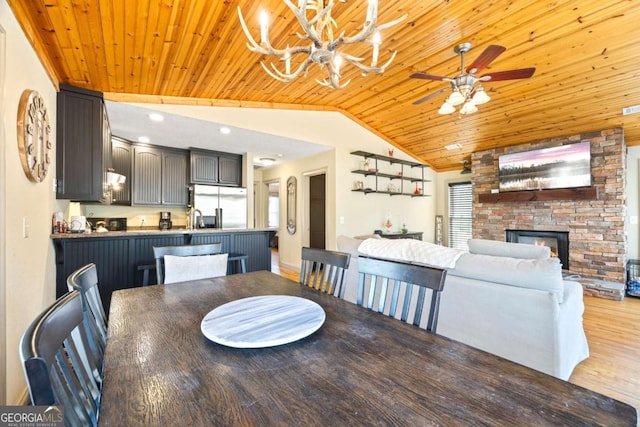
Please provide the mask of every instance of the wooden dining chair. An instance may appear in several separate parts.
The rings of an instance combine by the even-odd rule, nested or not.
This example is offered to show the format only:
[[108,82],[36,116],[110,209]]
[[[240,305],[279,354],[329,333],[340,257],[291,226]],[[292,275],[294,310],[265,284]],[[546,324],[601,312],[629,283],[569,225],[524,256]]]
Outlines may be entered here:
[[[443,289],[447,270],[429,266],[359,256],[358,260],[359,272],[359,281],[356,304],[395,318],[399,303],[401,307],[400,320],[420,327],[427,289],[432,291],[426,330],[432,333],[436,332],[440,298]],[[412,294],[416,286],[418,291],[413,314],[413,320],[408,320],[412,303]],[[403,302],[399,301],[403,293]]]
[[64,409],[64,420],[66,426],[96,426],[99,413],[101,391],[100,386],[91,372],[98,368],[87,347],[88,332],[85,327],[81,294],[77,291],[72,291],[60,298],[33,321],[22,336],[20,347],[20,354],[31,400],[33,405],[62,405]]
[[299,283],[323,292],[342,298],[344,297],[344,290],[343,283],[345,279],[350,260],[351,255],[347,253],[307,247],[302,247],[302,260],[300,272]]
[[101,384],[103,377],[103,367],[104,353],[106,348],[107,334],[107,321],[98,287],[98,283],[97,270],[95,264],[90,263],[72,273],[67,279],[67,284],[70,291],[76,290],[80,293],[82,298],[84,319],[88,332],[89,349],[96,359],[98,370],[95,374],[97,379]]
[[[166,246],[154,246],[153,249],[156,266],[156,275],[158,284],[169,283],[180,281],[192,280],[209,277],[226,275],[227,263],[227,254],[221,254],[222,250],[222,243],[213,243],[209,244],[186,245]],[[169,271],[170,277],[170,281],[166,281],[165,256],[182,257],[190,257],[211,256],[213,255],[219,255],[219,257],[204,259],[198,259],[193,263],[188,260],[180,260],[172,259],[172,261],[178,261],[175,269]],[[203,263],[204,260],[211,261],[211,263]],[[220,270],[224,265],[224,272]],[[188,266],[186,264],[199,264]],[[179,261],[185,261],[183,264]]]

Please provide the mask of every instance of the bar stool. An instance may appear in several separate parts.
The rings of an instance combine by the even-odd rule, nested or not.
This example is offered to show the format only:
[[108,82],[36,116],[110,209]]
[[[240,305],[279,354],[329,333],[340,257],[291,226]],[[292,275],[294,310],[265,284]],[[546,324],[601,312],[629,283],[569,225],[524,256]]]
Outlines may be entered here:
[[245,260],[248,260],[248,255],[240,253],[228,253],[228,262],[231,268],[233,266],[232,262],[235,262],[235,271],[232,272],[237,274],[238,270],[242,273],[246,273],[246,265]]

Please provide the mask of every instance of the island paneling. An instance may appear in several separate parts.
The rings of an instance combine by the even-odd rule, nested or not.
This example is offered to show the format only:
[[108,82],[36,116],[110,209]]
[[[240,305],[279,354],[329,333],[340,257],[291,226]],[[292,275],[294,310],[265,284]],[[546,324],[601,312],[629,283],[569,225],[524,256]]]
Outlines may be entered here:
[[[56,258],[56,298],[67,292],[66,278],[77,269],[89,263],[93,263],[97,266],[100,293],[107,313],[110,305],[111,293],[116,290],[141,286],[143,273],[137,266],[155,264],[152,246],[163,246],[222,242],[223,252],[244,254],[248,256],[246,263],[247,272],[271,269],[271,256],[269,243],[272,231],[266,230],[223,230],[218,231],[194,230],[179,230],[151,232],[117,232],[101,234],[96,233],[90,234],[52,235]],[[155,271],[150,271],[150,283],[156,283]]]

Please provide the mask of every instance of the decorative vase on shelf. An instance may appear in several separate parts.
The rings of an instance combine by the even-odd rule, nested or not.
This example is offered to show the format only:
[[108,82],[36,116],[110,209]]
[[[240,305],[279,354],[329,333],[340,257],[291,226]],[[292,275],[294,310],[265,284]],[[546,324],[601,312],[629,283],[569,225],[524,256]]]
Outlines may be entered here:
[[421,190],[420,190],[417,182],[416,181],[416,186],[414,191],[413,194],[415,195],[419,195],[421,194]]
[[389,148],[388,151],[388,155],[389,157],[393,157],[394,153],[394,149],[393,148]]
[[390,220],[390,216],[387,216],[384,223],[383,224],[386,230],[386,232],[389,232],[392,226],[392,224]]

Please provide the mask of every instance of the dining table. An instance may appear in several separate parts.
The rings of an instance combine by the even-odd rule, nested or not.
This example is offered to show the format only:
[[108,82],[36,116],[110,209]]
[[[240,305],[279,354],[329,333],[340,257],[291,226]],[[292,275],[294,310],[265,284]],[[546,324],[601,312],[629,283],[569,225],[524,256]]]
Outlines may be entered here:
[[[113,294],[110,309],[99,422],[100,426],[324,426],[373,425],[422,426],[479,425],[486,426],[577,425],[637,426],[637,410],[629,404],[570,383],[305,286],[266,270],[209,279],[117,290]],[[291,329],[300,332],[300,325],[308,326],[305,332],[288,338],[282,322],[269,326],[274,313],[280,313],[281,305],[296,305],[296,301],[306,303],[292,315]],[[225,335],[226,328],[242,330]],[[272,301],[278,308],[267,308]]]

